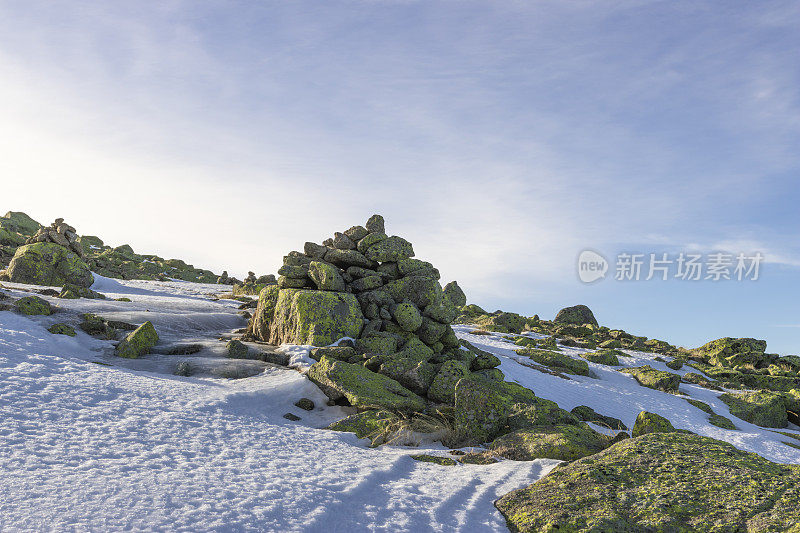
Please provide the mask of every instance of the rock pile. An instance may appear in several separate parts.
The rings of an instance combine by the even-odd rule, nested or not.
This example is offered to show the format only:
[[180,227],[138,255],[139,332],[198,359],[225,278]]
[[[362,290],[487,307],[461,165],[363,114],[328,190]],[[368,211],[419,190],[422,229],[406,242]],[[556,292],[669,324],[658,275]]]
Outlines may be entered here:
[[57,218],[48,228],[40,227],[36,233],[26,241],[26,244],[31,244],[45,242],[49,242],[57,244],[66,248],[76,253],[79,257],[83,258],[84,254],[83,247],[79,241],[75,228],[65,223],[63,218]]

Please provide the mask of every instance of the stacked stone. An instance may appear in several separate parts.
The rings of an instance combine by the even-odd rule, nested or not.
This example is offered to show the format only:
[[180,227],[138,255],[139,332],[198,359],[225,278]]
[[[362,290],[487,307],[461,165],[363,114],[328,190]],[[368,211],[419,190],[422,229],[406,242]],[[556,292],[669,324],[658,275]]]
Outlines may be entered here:
[[[426,395],[437,376],[455,372],[460,374],[492,368],[498,364],[496,360],[478,361],[473,353],[463,350],[451,326],[466,298],[456,283],[448,284],[446,292],[439,284],[440,273],[432,264],[415,258],[412,244],[402,237],[386,235],[383,216],[374,215],[362,226],[355,226],[319,244],[307,241],[302,252],[294,251],[286,255],[279,271],[278,285],[263,289],[248,334],[251,338],[275,344],[290,343],[325,346],[346,335],[355,338],[354,347],[341,349],[321,348],[311,355],[319,360],[327,356],[391,378],[416,395]],[[430,396],[437,401],[453,401],[451,391]]]
[[65,223],[63,218],[57,218],[50,227],[40,227],[36,233],[25,242],[29,244],[44,242],[49,242],[57,244],[66,248],[76,253],[79,257],[83,258],[84,252],[82,245],[78,241],[78,237],[75,228]]

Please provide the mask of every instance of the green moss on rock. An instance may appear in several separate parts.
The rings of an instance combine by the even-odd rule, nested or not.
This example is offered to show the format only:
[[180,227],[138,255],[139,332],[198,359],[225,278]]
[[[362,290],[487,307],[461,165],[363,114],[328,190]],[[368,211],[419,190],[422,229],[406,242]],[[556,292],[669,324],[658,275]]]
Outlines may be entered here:
[[351,405],[363,409],[386,409],[396,411],[416,412],[424,410],[426,405],[423,399],[394,380],[388,377],[371,371],[360,365],[346,363],[334,360],[328,357],[322,357],[320,361],[312,366],[308,374],[309,379],[320,387],[327,396],[334,400],[346,398]]
[[51,334],[57,334],[66,335],[71,337],[75,337],[76,333],[73,327],[63,323],[53,324],[48,330]]
[[436,464],[442,466],[455,466],[458,464],[454,459],[445,457],[437,456],[426,454],[417,454],[415,455],[410,455],[410,457],[416,461],[431,463]]
[[729,444],[700,436],[681,434],[651,434],[638,438],[625,440],[595,455],[578,460],[555,470],[532,486],[506,494],[496,504],[512,531],[632,532],[647,531],[678,532],[797,531],[800,526],[796,503],[800,497],[800,467],[772,463],[755,454],[741,451]]
[[640,385],[650,388],[667,392],[677,392],[681,380],[681,376],[668,372],[656,370],[648,365],[643,366],[623,369],[619,371],[625,373],[632,375]]
[[78,255],[64,247],[53,243],[43,242],[19,246],[6,271],[9,281],[20,283],[54,286],[62,286],[66,284],[72,284],[82,287],[88,287],[92,285],[94,279],[88,266]]
[[149,353],[151,349],[158,341],[158,335],[152,323],[147,321],[129,334],[118,345],[116,349],[116,355],[120,357],[129,358],[138,358]]
[[568,355],[562,353],[546,350],[542,350],[530,348],[524,348],[516,351],[520,355],[524,355],[530,357],[533,361],[557,371],[562,372],[586,376],[590,375],[587,361],[574,359]]
[[395,419],[395,415],[389,411],[383,410],[369,410],[351,415],[330,425],[327,429],[335,431],[354,433],[359,438],[369,438],[374,446],[382,443],[380,436],[384,434],[386,429]]
[[668,419],[656,414],[645,411],[641,411],[635,421],[631,436],[636,437],[652,433],[671,433],[676,431]]
[[719,398],[728,405],[732,415],[746,421],[762,427],[777,428],[787,427],[788,421],[784,397],[780,394],[767,391],[748,391],[740,394],[728,393],[722,394]]
[[576,325],[591,324],[597,326],[598,324],[591,310],[586,305],[575,305],[577,306],[568,307],[560,310],[553,321],[556,324],[572,324]]
[[363,316],[359,303],[352,294],[339,292],[290,289],[281,289],[278,294],[273,317],[270,323],[269,343],[278,344],[287,343],[320,346],[329,345],[343,337],[357,338],[363,326]]
[[617,366],[620,364],[617,356],[614,352],[616,350],[599,350],[601,351],[580,354],[581,357],[593,363],[611,366]]
[[49,315],[53,313],[52,308],[49,302],[37,296],[29,296],[18,299],[14,304],[15,309],[20,313],[26,315]]
[[550,427],[541,427],[519,430],[502,436],[494,440],[491,446],[492,453],[508,459],[524,461],[545,458],[570,461],[596,453],[606,448],[609,439],[593,430],[585,424],[578,425],[561,425]]

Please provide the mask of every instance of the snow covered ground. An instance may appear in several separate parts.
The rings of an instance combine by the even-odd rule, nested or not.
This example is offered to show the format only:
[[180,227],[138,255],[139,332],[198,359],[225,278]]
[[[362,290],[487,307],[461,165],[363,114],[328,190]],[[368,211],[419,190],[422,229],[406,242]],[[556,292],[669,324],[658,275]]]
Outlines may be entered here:
[[[420,448],[385,447],[370,449],[353,435],[318,429],[347,414],[341,407],[326,407],[324,395],[297,371],[270,367],[261,375],[241,380],[177,377],[165,373],[167,356],[150,356],[141,361],[124,361],[113,356],[110,342],[94,339],[81,332],[74,338],[50,334],[46,328],[55,322],[78,322],[78,312],[95,311],[106,317],[138,322],[151,319],[164,342],[186,339],[224,346],[216,337],[244,326],[244,320],[236,314],[238,302],[210,299],[221,287],[180,282],[146,282],[102,280],[93,287],[111,297],[128,296],[133,302],[47,299],[61,310],[50,317],[27,317],[0,311],[0,531],[36,530],[303,531],[504,531],[504,521],[492,504],[502,494],[534,482],[558,463],[548,460],[448,467],[414,461],[407,455],[421,452]],[[318,407],[311,414],[292,405],[303,396],[312,399]],[[290,412],[303,418],[298,422],[290,422],[281,415]],[[447,455],[442,446],[429,446],[425,451]]]
[[[132,302],[47,299],[60,310],[50,317],[27,317],[0,311],[0,530],[328,531],[505,531],[504,521],[492,504],[501,495],[539,479],[558,463],[550,460],[447,467],[414,461],[407,455],[423,452],[448,455],[442,446],[369,448],[354,436],[320,429],[348,413],[344,408],[326,406],[324,395],[297,371],[266,365],[262,374],[241,380],[172,376],[171,371],[184,356],[151,355],[138,361],[115,358],[112,344],[79,332],[75,338],[50,334],[46,328],[57,322],[78,323],[79,313],[94,312],[108,318],[136,323],[152,320],[164,344],[183,340],[204,345],[195,360],[219,361],[223,355],[223,337],[246,325],[237,312],[239,302],[212,298],[222,287],[182,282],[117,281],[100,277],[93,288],[112,298],[127,296]],[[573,376],[570,381],[524,366],[502,335],[470,336],[468,327],[457,327],[459,336],[501,357],[505,379],[516,381],[567,409],[586,404],[602,414],[619,418],[630,427],[641,409],[665,415],[675,426],[727,441],[775,461],[800,464],[800,451],[780,442],[792,440],[733,417],[714,392],[682,383],[679,392],[707,403],[736,424],[739,431],[728,431],[707,424],[707,415],[678,396],[640,387],[632,377],[589,362],[596,378]],[[667,371],[651,354],[632,352],[626,366],[646,364]],[[302,397],[312,398],[317,407],[310,413],[292,405]],[[25,285],[6,284],[15,296],[24,296]],[[303,418],[296,423],[282,418],[288,412]],[[294,357],[302,361],[303,349],[294,349]]]

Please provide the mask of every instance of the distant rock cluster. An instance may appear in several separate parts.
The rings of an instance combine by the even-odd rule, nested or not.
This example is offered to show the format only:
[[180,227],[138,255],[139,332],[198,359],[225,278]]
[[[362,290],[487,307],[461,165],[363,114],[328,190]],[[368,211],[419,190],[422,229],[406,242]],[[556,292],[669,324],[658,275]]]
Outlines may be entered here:
[[78,235],[74,227],[65,223],[63,218],[58,218],[48,227],[40,227],[37,232],[26,241],[26,244],[31,244],[45,242],[49,242],[54,243],[69,249],[83,259],[84,253],[83,247],[78,240]]

